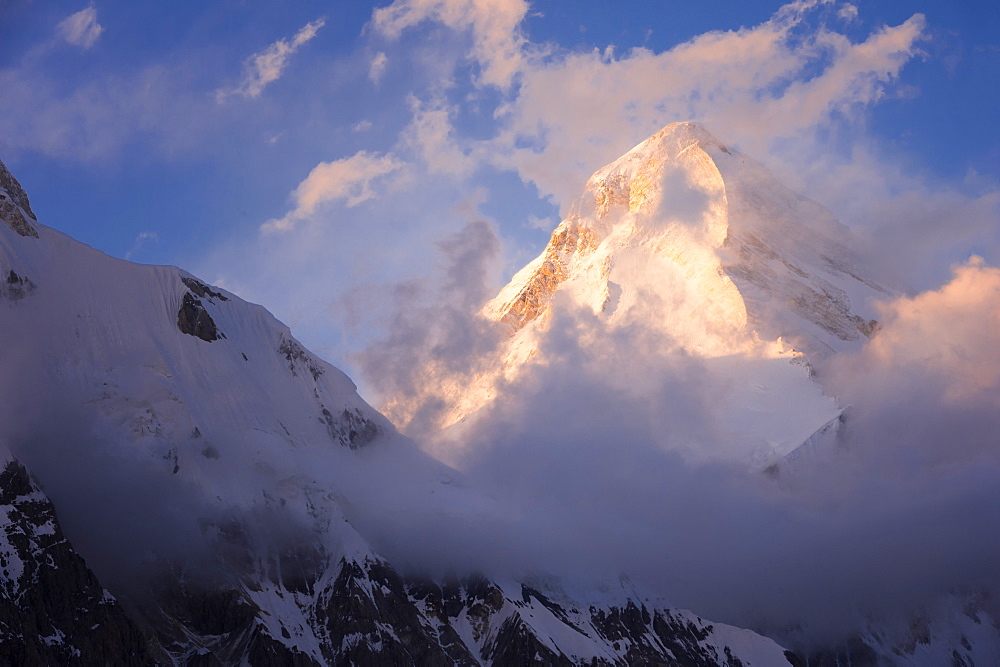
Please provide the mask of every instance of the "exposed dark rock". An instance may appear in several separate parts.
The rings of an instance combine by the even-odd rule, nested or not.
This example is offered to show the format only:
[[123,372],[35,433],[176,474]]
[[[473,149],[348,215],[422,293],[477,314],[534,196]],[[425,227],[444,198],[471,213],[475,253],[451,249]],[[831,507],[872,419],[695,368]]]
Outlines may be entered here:
[[33,219],[37,219],[31,208],[27,194],[3,162],[4,161],[0,160],[0,187],[7,191],[8,196]]
[[394,570],[384,563],[366,559],[364,563],[342,560],[340,573],[330,590],[321,595],[321,603],[317,608],[317,620],[321,623],[327,637],[328,659],[332,665],[474,665],[479,664],[449,626],[443,634],[437,629],[424,625],[421,614],[408,596],[402,580]]
[[228,301],[229,298],[204,283],[192,278],[182,276],[181,280],[191,291],[199,297],[212,299],[216,298],[222,301]]
[[186,334],[194,336],[208,342],[218,340],[223,337],[218,330],[215,323],[199,299],[190,292],[186,292],[183,298],[182,305],[178,312],[178,320],[177,324],[180,331]]
[[104,590],[93,573],[63,535],[53,506],[18,462],[10,461],[0,473],[0,512],[4,518],[0,540],[0,664],[15,665],[93,664],[135,665],[152,664],[145,637],[126,616],[118,602]]
[[498,665],[522,665],[536,663],[547,665],[572,666],[574,662],[561,653],[556,653],[539,640],[523,620],[519,614],[515,614],[503,622],[495,640],[485,651],[483,657]]
[[279,353],[283,355],[289,364],[289,369],[294,377],[298,375],[297,366],[301,366],[307,369],[315,381],[322,375],[323,371],[318,364],[304,348],[294,340],[290,340],[282,337],[278,349]]
[[850,665],[854,667],[877,667],[881,662],[877,653],[859,637],[855,636],[839,647],[825,650],[808,655],[804,663],[810,667],[839,667],[843,665]]
[[0,160],[0,219],[7,223],[15,232],[22,236],[38,238],[39,234],[33,223],[37,220],[31,208],[26,193],[4,164]]
[[310,657],[285,645],[268,634],[261,622],[262,611],[248,599],[242,591],[227,588],[211,589],[187,587],[179,583],[172,583],[157,594],[158,606],[155,614],[146,613],[150,629],[156,635],[160,655],[157,662],[191,665],[233,665],[238,664],[265,665],[317,665]]
[[3,296],[13,301],[19,300],[33,292],[36,286],[28,277],[21,276],[11,269],[8,274],[4,283],[0,284],[0,296]]
[[320,422],[326,425],[328,433],[333,441],[355,450],[368,444],[378,436],[380,432],[379,425],[365,417],[361,411],[357,409],[350,410],[344,409],[336,418],[326,407],[321,405],[321,413]]

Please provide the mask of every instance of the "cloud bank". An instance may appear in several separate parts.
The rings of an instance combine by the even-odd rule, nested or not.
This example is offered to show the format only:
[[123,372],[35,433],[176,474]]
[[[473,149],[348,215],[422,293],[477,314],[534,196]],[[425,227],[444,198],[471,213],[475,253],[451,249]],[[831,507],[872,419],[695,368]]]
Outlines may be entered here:
[[[378,547],[401,562],[435,564],[459,554],[495,572],[522,577],[556,573],[568,591],[603,581],[612,587],[625,574],[636,588],[711,619],[760,630],[801,651],[833,645],[874,625],[894,641],[913,618],[959,598],[1000,590],[1000,494],[1000,449],[996,447],[1000,394],[1000,271],[976,261],[956,268],[952,280],[939,289],[883,303],[884,328],[864,349],[837,357],[817,370],[825,386],[851,405],[838,435],[772,474],[749,473],[742,464],[700,463],[684,451],[693,442],[708,448],[727,435],[712,429],[710,416],[719,391],[698,359],[665,348],[638,331],[600,332],[601,321],[590,313],[558,308],[539,355],[546,363],[533,365],[462,431],[458,467],[506,512],[505,520],[488,526],[439,524],[431,517],[416,520],[421,532],[440,536],[426,544],[407,527],[383,520],[372,527]],[[421,351],[418,311],[410,310],[395,339]],[[446,349],[434,360],[461,360]],[[392,357],[378,371],[391,375]]]

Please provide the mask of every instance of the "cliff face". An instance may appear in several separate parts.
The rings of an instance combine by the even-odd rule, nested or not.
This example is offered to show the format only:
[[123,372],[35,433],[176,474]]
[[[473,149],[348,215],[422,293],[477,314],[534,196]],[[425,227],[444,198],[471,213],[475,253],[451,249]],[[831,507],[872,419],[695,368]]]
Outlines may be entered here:
[[0,163],[0,217],[13,231],[22,236],[38,238],[36,218],[30,206],[26,193],[1,160]]
[[93,573],[64,536],[53,505],[17,460],[7,459],[0,473],[0,626],[0,663],[14,665],[43,665],[80,663],[134,665],[151,664],[146,638],[129,619],[113,596],[102,587]]
[[598,246],[598,239],[594,232],[577,224],[562,224],[555,230],[543,254],[530,265],[530,275],[519,290],[490,313],[491,317],[508,326],[512,334],[540,316],[546,311],[555,292],[561,284],[573,275],[574,268],[591,256]]

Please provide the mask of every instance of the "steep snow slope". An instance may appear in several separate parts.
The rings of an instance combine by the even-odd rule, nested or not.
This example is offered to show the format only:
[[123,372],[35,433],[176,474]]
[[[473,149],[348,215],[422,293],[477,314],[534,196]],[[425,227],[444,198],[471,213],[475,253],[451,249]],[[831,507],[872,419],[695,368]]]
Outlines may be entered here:
[[[518,272],[481,313],[508,331],[508,339],[474,377],[441,377],[420,396],[396,397],[386,405],[387,414],[403,428],[428,400],[443,400],[446,406],[438,427],[455,425],[492,401],[502,383],[507,396],[525,369],[548,363],[542,351],[555,315],[576,312],[587,315],[571,334],[598,356],[633,341],[640,331],[644,341],[654,341],[648,363],[677,353],[703,360],[707,377],[722,389],[713,397],[713,418],[721,436],[715,444],[695,443],[688,453],[697,458],[740,460],[761,468],[789,453],[839,413],[839,406],[810,379],[805,355],[824,355],[864,341],[878,324],[868,316],[867,300],[887,294],[852,264],[847,231],[824,208],[783,188],[763,166],[724,145],[695,123],[672,124],[594,174],[541,255]],[[461,442],[465,427],[456,427],[450,440]]]
[[[132,614],[151,639],[152,658],[167,665],[216,660],[226,664],[519,664],[538,658],[551,663],[620,664],[681,659],[697,665],[781,663],[785,654],[775,642],[746,631],[717,625],[629,593],[587,606],[512,582],[498,584],[481,578],[444,583],[403,578],[370,545],[373,518],[412,516],[418,532],[429,515],[441,527],[493,520],[498,508],[464,484],[456,472],[423,455],[359,397],[346,375],[307,352],[271,314],[176,268],[143,266],[113,259],[36,222],[24,191],[0,162],[0,354],[5,436],[41,481],[47,494],[73,518],[65,527],[102,578],[122,587]],[[84,649],[73,625],[39,639],[54,652]],[[32,487],[28,496],[13,489],[15,509],[41,501],[41,491]],[[31,525],[39,544],[56,534],[47,519]],[[9,509],[5,526],[8,536],[19,529]],[[117,650],[110,640],[86,658]],[[112,489],[104,504],[94,499]]]
[[[16,407],[3,426],[17,438],[12,444],[45,483],[61,484],[58,459],[123,465],[123,471],[80,470],[78,474],[115,482],[134,473],[165,496],[135,500],[182,505],[180,522],[201,535],[207,550],[229,554],[212,568],[237,581],[285,580],[269,571],[275,552],[288,551],[317,571],[344,558],[373,557],[365,541],[346,523],[341,507],[354,502],[372,513],[393,511],[415,498],[440,497],[443,511],[479,512],[475,499],[449,500],[454,473],[423,455],[357,395],[354,385],[342,372],[310,354],[265,309],[206,285],[178,268],[143,266],[113,259],[35,221],[23,191],[6,168],[0,165],[0,201],[5,202],[0,230],[0,333],[6,366],[3,393]],[[115,559],[95,563],[103,577],[117,576]],[[106,451],[103,456],[73,451],[73,447],[92,447],[96,439]],[[39,428],[56,432],[45,437],[59,444],[32,442]],[[66,498],[65,486],[53,488],[55,498]],[[86,537],[87,527],[69,526]],[[111,520],[94,516],[95,525]]]

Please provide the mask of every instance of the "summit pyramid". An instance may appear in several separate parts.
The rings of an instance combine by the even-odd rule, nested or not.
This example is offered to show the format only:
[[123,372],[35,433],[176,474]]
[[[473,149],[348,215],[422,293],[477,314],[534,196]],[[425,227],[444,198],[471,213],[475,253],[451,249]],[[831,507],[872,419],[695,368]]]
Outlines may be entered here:
[[546,362],[543,341],[559,311],[585,313],[589,319],[574,334],[604,352],[624,344],[622,334],[642,332],[655,343],[652,356],[679,352],[703,361],[729,393],[719,401],[726,411],[720,418],[735,448],[722,457],[747,458],[762,466],[786,454],[839,414],[840,407],[811,379],[809,361],[860,345],[878,329],[869,303],[890,293],[865,276],[851,252],[851,233],[824,207],[787,189],[764,165],[722,143],[696,122],[670,124],[592,175],[539,256],[519,271],[479,313],[499,330],[502,343],[491,358],[483,360],[472,376],[441,376],[418,397],[395,397],[384,409],[403,428],[429,400],[446,406],[437,425],[446,429],[466,421],[501,393],[513,392],[524,369]]

